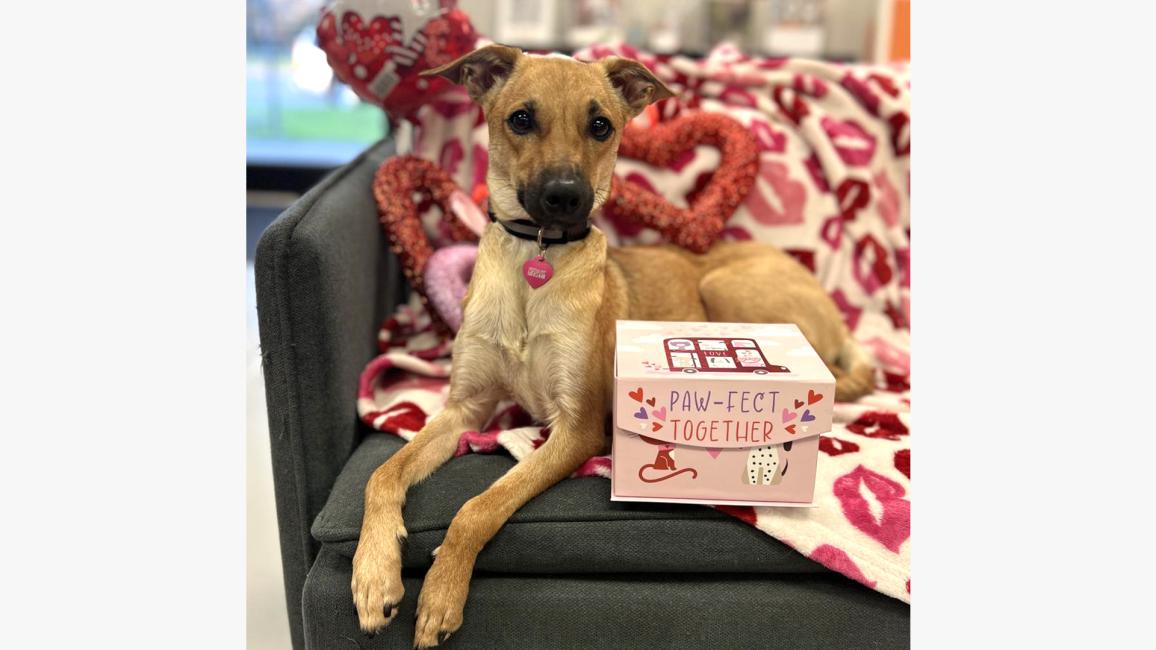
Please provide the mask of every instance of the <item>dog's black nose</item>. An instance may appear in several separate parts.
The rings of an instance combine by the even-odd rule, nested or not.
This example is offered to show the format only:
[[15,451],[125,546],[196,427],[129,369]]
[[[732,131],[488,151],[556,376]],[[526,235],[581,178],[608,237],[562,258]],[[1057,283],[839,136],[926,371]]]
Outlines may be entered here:
[[572,176],[550,179],[543,185],[542,194],[542,208],[547,215],[557,217],[565,217],[577,211],[581,202],[581,194],[578,180]]
[[566,227],[578,224],[587,218],[592,208],[593,192],[589,183],[577,170],[567,167],[550,169],[543,173],[527,194],[525,208],[542,225],[548,227]]

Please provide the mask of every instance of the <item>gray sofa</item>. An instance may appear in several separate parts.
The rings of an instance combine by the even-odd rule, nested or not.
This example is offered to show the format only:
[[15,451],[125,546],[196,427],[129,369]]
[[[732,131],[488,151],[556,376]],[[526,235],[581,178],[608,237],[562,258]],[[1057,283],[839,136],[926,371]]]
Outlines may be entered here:
[[[455,459],[412,491],[404,514],[410,537],[404,553],[406,592],[400,613],[389,629],[371,639],[359,631],[350,593],[351,560],[360,527],[363,487],[370,473],[404,443],[398,438],[368,430],[356,418],[354,399],[359,372],[376,351],[375,335],[382,318],[408,294],[396,259],[390,252],[378,221],[370,186],[374,171],[393,149],[384,141],[332,174],[282,214],[262,235],[256,257],[257,298],[287,605],[295,648],[408,648],[412,645],[414,610],[422,576],[456,509],[507,470],[514,461],[505,455],[469,455]],[[742,522],[704,506],[610,503],[607,479],[568,479],[527,504],[479,555],[462,629],[445,644],[447,648],[605,648],[680,647],[893,648],[909,646],[909,607],[833,573]]]

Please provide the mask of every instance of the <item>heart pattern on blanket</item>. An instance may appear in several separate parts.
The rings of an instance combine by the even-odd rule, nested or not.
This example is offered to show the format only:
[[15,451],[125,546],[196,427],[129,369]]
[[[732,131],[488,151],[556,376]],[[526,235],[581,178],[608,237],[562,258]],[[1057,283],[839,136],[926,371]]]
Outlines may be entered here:
[[721,233],[726,222],[743,202],[753,186],[758,172],[758,146],[756,137],[736,120],[720,113],[696,113],[645,128],[629,126],[624,130],[619,149],[619,156],[639,160],[658,167],[670,167],[676,164],[680,155],[699,145],[710,145],[719,148],[720,160],[718,169],[685,209],[674,206],[666,198],[643,186],[614,177],[611,194],[604,207],[608,217],[615,221],[630,220],[658,230],[666,240],[694,252],[705,252]]

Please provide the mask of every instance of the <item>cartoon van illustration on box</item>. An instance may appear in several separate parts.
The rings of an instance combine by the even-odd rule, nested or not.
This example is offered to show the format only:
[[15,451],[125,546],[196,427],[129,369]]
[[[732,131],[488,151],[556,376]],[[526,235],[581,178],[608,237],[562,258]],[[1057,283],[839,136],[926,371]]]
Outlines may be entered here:
[[670,370],[687,373],[706,372],[733,372],[763,374],[791,372],[788,367],[769,363],[755,340],[740,338],[685,337],[664,339],[664,347]]

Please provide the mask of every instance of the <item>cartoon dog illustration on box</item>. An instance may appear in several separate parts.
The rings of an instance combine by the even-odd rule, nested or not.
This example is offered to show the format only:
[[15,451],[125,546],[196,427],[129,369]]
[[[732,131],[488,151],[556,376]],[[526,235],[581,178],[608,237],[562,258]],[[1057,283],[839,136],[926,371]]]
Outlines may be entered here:
[[792,442],[788,441],[778,445],[771,445],[752,448],[748,455],[747,466],[745,478],[747,483],[751,485],[778,485],[787,471],[789,463],[784,454],[790,451]]

